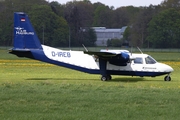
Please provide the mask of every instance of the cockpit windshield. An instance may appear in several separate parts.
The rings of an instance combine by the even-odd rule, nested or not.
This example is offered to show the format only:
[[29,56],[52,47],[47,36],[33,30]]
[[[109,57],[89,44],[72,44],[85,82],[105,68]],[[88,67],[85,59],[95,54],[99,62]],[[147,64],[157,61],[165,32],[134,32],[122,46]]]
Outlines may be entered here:
[[157,61],[153,58],[150,56],[149,56],[145,58],[146,64],[155,64]]

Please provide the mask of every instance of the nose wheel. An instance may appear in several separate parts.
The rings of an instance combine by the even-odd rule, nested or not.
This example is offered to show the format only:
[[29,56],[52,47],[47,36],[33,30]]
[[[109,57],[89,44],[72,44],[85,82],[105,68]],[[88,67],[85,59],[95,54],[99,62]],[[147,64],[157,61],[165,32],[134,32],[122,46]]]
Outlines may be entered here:
[[170,75],[166,75],[168,76],[165,76],[164,81],[171,81],[171,79]]

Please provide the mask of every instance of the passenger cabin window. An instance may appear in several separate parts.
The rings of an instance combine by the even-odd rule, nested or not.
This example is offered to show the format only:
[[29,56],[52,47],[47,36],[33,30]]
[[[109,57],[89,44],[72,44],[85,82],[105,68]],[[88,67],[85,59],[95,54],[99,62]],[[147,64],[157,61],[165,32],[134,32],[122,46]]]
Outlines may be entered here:
[[156,63],[156,59],[155,61],[151,56],[149,56],[145,58],[146,64],[155,64]]
[[143,64],[143,59],[139,57],[137,57],[136,59],[135,57],[134,63],[137,64]]

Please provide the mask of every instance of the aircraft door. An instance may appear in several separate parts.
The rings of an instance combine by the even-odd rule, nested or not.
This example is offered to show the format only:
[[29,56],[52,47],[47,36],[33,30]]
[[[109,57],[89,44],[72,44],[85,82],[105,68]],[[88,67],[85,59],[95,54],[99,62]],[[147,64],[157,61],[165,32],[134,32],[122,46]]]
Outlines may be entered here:
[[136,57],[132,62],[132,69],[135,71],[143,71],[144,63],[145,62],[142,57]]

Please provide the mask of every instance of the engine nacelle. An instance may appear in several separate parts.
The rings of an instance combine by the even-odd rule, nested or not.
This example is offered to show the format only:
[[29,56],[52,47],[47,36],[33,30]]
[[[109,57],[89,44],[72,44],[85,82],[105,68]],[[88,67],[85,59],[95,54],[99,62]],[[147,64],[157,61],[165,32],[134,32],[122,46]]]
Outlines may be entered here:
[[129,64],[130,58],[129,54],[122,52],[122,53],[116,56],[109,60],[109,63],[114,65],[121,66],[126,66],[127,64],[128,62]]

